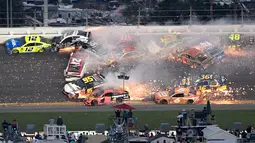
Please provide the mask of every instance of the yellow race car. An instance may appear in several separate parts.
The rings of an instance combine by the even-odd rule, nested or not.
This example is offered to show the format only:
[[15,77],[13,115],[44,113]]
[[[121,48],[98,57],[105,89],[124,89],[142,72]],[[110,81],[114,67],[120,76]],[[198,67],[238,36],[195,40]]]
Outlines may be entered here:
[[10,54],[27,53],[35,53],[40,52],[40,53],[44,52],[52,47],[51,40],[48,38],[43,37],[38,35],[29,35],[19,38],[14,38],[10,39],[5,42],[5,47],[6,53],[12,55]]

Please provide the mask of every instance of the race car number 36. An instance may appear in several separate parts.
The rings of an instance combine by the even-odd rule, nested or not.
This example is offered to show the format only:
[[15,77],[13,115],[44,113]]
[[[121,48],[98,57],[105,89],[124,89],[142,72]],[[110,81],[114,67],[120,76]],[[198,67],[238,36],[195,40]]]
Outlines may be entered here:
[[92,76],[86,76],[88,77],[84,77],[82,80],[86,83],[93,82],[94,80]]

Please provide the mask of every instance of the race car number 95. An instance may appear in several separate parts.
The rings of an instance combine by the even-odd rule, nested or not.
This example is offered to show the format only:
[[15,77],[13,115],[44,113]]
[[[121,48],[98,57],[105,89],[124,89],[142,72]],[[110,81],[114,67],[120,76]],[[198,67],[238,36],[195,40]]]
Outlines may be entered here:
[[93,82],[94,80],[92,76],[86,76],[88,77],[84,77],[82,80],[86,83]]

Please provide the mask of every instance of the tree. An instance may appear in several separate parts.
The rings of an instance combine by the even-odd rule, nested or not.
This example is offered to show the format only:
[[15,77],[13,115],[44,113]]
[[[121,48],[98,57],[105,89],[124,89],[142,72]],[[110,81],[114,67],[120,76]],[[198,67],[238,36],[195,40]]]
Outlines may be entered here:
[[[12,13],[13,21],[13,26],[18,26],[23,23],[24,23],[24,10],[22,5],[22,1],[20,0],[12,0],[12,7],[13,15]],[[7,14],[6,10],[7,10],[6,4],[7,0],[0,0],[1,5],[0,8],[0,22],[1,26],[7,26]],[[10,2],[10,0],[8,1]],[[10,3],[9,4],[10,7]],[[10,8],[9,9],[10,11]],[[10,12],[9,13],[10,15]]]

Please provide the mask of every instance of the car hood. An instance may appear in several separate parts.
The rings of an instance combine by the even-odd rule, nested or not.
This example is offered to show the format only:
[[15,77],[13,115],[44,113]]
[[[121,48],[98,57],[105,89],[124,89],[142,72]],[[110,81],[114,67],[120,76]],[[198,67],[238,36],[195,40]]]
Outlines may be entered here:
[[67,83],[66,85],[65,83],[64,90],[65,92],[70,94],[75,95],[78,91],[79,93],[80,87],[75,84],[71,83]]
[[22,46],[20,42],[20,39],[18,38],[14,38],[10,39],[5,42],[5,46],[8,48],[12,49],[17,47],[21,47]]

